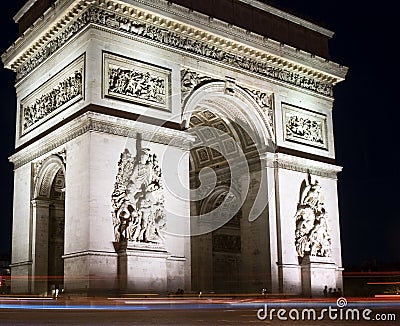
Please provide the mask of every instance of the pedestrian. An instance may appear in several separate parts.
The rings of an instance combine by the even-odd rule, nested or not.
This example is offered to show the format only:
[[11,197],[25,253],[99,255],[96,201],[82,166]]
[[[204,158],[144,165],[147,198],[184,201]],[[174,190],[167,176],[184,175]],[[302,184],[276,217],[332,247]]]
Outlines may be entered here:
[[328,297],[328,288],[326,284],[323,290],[323,294],[325,298]]

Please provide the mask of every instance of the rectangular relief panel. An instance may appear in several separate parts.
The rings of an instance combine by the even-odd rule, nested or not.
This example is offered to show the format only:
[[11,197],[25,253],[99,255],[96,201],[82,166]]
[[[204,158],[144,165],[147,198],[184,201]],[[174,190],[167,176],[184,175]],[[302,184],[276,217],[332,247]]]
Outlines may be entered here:
[[140,61],[123,57],[108,53],[103,53],[103,96],[105,97],[117,99],[148,106],[162,110],[171,111],[171,70]]
[[284,103],[282,103],[283,125],[284,140],[289,142],[298,143],[328,150],[327,127],[327,116],[324,114],[304,109]]
[[85,55],[82,55],[51,78],[22,100],[20,104],[20,134],[23,135],[78,101],[84,98]]

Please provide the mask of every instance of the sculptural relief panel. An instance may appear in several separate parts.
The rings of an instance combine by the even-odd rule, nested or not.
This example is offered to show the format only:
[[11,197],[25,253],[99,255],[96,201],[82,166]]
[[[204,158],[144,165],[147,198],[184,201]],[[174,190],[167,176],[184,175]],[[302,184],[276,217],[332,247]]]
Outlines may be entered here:
[[312,256],[329,257],[331,253],[331,238],[328,231],[328,225],[327,221],[328,217],[325,208],[325,200],[321,185],[319,184],[318,180],[312,181],[309,174],[308,178],[303,181],[300,188],[300,195],[295,216],[296,225],[295,240],[296,249],[298,257],[302,258],[306,256]]
[[296,107],[288,104],[282,103],[283,123],[284,140],[287,141],[304,144],[328,150],[327,127],[327,116],[323,114]]
[[138,151],[137,156],[133,157],[127,148],[121,155],[118,165],[118,172],[111,199],[113,211],[112,212],[115,240],[116,242],[129,241],[141,244],[153,244],[164,245],[164,230],[166,226],[166,217],[164,207],[164,189],[161,171],[156,154],[152,154],[149,149],[145,148]]
[[265,122],[269,127],[272,133],[274,133],[274,120],[273,99],[273,94],[271,93],[261,92],[263,91],[253,89],[245,88],[245,89],[253,98],[266,115],[267,116],[267,120]]
[[194,55],[208,59],[256,74],[276,80],[285,82],[289,84],[327,96],[332,96],[332,83],[319,81],[308,76],[269,63],[249,56],[241,55],[229,52],[217,46],[195,38],[180,34],[174,31],[135,19],[122,13],[116,13],[100,7],[90,6],[70,24],[65,27],[60,33],[46,43],[28,60],[17,68],[17,81],[23,78],[27,75],[62,46],[90,24],[106,27],[135,37],[139,37],[145,41],[149,41]]
[[[247,92],[254,100],[265,115],[264,123],[269,127],[272,134],[274,133],[274,120],[273,99],[273,95],[272,93],[250,88],[247,86],[234,83],[225,77],[225,82],[228,88],[232,91],[235,87],[239,87]],[[206,74],[195,71],[189,68],[184,68],[181,72],[181,99],[183,104],[189,97],[195,88],[210,82],[217,81],[221,81],[220,77],[213,77]],[[216,116],[209,111],[205,111],[203,114],[207,120],[213,120]],[[220,124],[214,125],[214,127],[224,132],[228,132],[226,127],[225,129],[223,125]],[[196,125],[200,125],[201,121],[197,118],[192,116],[190,121]],[[252,143],[251,139],[249,143]]]
[[197,72],[188,68],[185,68],[181,70],[181,101],[183,102],[196,87],[202,84],[213,80],[213,78],[205,74]]
[[78,101],[84,97],[84,76],[85,56],[83,55],[61,71],[25,98],[21,100],[20,109],[21,119],[20,127],[21,135],[34,128],[48,118]]
[[108,53],[104,53],[103,97],[118,99],[149,106],[163,110],[171,111],[171,72],[169,69],[160,67],[139,61],[118,56]]

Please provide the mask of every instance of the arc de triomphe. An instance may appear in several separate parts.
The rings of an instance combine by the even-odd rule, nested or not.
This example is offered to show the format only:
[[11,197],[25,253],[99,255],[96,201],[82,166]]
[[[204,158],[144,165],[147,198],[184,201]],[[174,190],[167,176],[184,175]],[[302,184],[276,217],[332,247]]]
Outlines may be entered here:
[[5,67],[16,72],[17,118],[15,154],[9,158],[15,168],[12,250],[12,292],[43,294],[58,286],[70,293],[125,292],[163,293],[181,288],[187,292],[258,293],[265,287],[271,293],[287,293],[310,296],[321,295],[323,287],[342,288],[342,268],[337,188],[337,174],[342,169],[335,164],[334,140],[332,122],[333,86],[344,79],[348,69],[328,60],[328,40],[334,35],[331,31],[257,1],[219,1],[213,9],[204,0],[203,7],[191,1],[93,0],[29,0],[14,18],[20,28],[20,37],[2,56]]

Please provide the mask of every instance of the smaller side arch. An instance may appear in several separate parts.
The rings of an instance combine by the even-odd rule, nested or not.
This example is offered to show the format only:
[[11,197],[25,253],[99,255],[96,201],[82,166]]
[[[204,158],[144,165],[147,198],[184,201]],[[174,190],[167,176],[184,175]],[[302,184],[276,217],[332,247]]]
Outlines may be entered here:
[[53,154],[44,160],[40,169],[34,185],[33,199],[42,198],[49,198],[51,189],[52,183],[57,172],[61,169],[65,177],[65,169],[66,171],[65,165],[62,159],[57,155]]
[[47,294],[51,291],[63,287],[64,265],[63,259],[65,236],[65,200],[63,195],[59,197],[57,189],[65,186],[65,167],[64,160],[56,154],[52,154],[47,158],[35,165],[36,175],[33,182],[33,191],[31,205],[31,219],[30,234],[31,242],[30,246],[32,261],[32,265],[31,292],[37,294]]

